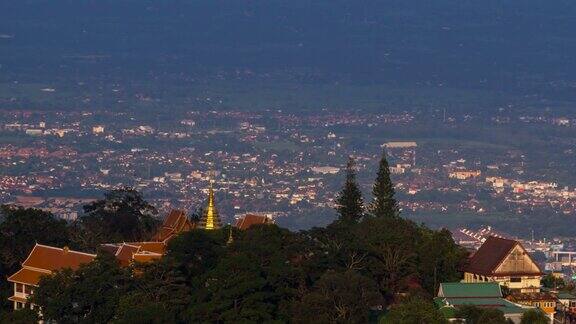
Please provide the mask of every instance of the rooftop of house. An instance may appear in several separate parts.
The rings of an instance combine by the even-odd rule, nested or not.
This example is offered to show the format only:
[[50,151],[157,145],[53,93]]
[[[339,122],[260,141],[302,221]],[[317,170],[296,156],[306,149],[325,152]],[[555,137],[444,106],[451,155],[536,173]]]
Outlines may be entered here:
[[36,244],[26,260],[23,263],[23,267],[28,268],[43,269],[41,270],[53,271],[68,268],[75,270],[79,268],[81,264],[88,263],[92,261],[97,255],[70,250],[68,247],[60,248],[37,244]]
[[236,227],[241,230],[245,230],[249,228],[254,225],[263,224],[267,224],[272,223],[272,220],[266,216],[251,214],[246,214],[244,217],[240,218],[236,221],[235,227]]
[[61,270],[67,268],[76,270],[83,264],[91,262],[97,255],[70,250],[68,247],[60,248],[36,244],[25,261],[24,261],[20,270],[8,278],[8,282],[20,283],[30,285],[37,285],[42,276],[51,274],[54,271]]
[[441,312],[451,318],[455,317],[456,310],[459,306],[470,305],[482,308],[495,308],[501,311],[505,314],[521,314],[528,309],[519,306],[503,298],[449,298],[437,297],[433,300],[439,308]]
[[517,246],[523,251],[523,255],[525,255],[532,261],[533,265],[532,267],[526,267],[522,269],[511,271],[515,273],[529,275],[542,275],[541,271],[524,249],[521,244],[517,241],[493,236],[489,236],[479,249],[470,258],[468,263],[464,268],[465,272],[484,275],[493,275],[495,272]]
[[502,292],[499,284],[494,282],[482,283],[470,283],[452,282],[450,283],[441,283],[438,294],[434,301],[438,306],[441,312],[448,318],[454,318],[458,307],[466,305],[471,305],[483,308],[496,308],[507,314],[518,314],[523,313],[525,309],[503,298]]
[[165,242],[172,238],[175,235],[183,231],[189,230],[194,228],[194,224],[189,220],[184,211],[180,210],[172,210],[166,218],[156,234],[152,237],[152,241],[161,242]]
[[546,292],[533,292],[525,293],[515,292],[510,295],[506,298],[514,302],[533,301],[555,301],[556,297],[550,293]]
[[457,298],[468,298],[472,297],[483,298],[500,298],[503,296],[499,284],[495,282],[477,283],[470,283],[453,282],[449,283],[442,283],[439,288],[438,297]]

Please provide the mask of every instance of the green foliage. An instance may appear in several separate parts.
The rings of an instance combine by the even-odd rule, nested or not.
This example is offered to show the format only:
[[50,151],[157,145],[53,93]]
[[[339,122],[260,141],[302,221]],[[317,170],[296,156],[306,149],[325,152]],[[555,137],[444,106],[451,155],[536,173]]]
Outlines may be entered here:
[[397,217],[381,217],[379,218],[370,218],[359,224],[356,230],[356,236],[361,240],[361,244],[367,252],[366,265],[366,269],[370,274],[378,283],[382,291],[391,297],[396,293],[405,290],[409,280],[417,277],[417,245],[420,239],[421,235],[417,226],[413,223]]
[[91,263],[82,265],[77,271],[66,269],[57,272],[53,275],[42,278],[32,298],[32,302],[42,307],[44,318],[57,321],[59,323],[76,323],[80,321],[91,323],[105,323],[110,321],[114,318],[116,308],[120,299],[132,287],[132,276],[129,269],[121,268],[113,255],[106,253],[102,253]]
[[[440,312],[438,311],[433,303],[427,300],[419,298],[409,298],[409,299],[398,305],[390,309],[389,313],[379,322],[382,324],[414,324],[418,323],[435,324],[447,324],[448,322]],[[482,322],[485,323],[492,323],[490,322]]]
[[566,284],[562,278],[558,278],[553,275],[553,274],[550,273],[548,274],[542,278],[541,283],[544,287],[552,289],[560,289],[565,288]]
[[340,216],[338,221],[348,224],[358,222],[362,217],[364,208],[363,203],[362,194],[357,184],[356,177],[355,164],[353,158],[349,158],[347,169],[345,185],[336,201],[337,205],[337,210]]
[[115,323],[173,323],[185,321],[184,315],[190,301],[190,288],[187,284],[184,276],[170,264],[164,260],[148,264],[137,264],[134,270],[137,275],[134,279],[134,288],[125,295],[120,298],[117,309]]
[[508,322],[504,316],[503,312],[497,309],[496,309],[489,308],[484,310],[478,320],[478,323],[504,324],[507,324]]
[[370,207],[370,211],[374,217],[395,217],[399,216],[399,208],[397,202],[394,197],[395,193],[394,186],[390,178],[389,164],[386,158],[386,153],[384,150],[379,164],[379,168],[372,192],[373,194],[373,200]]
[[[26,209],[7,206],[0,207],[0,214],[4,221],[0,223],[0,273],[7,275],[14,273],[19,270],[21,264],[26,258],[36,243],[38,243],[60,247],[70,245],[70,232],[65,221],[57,219],[50,213],[35,209]],[[6,300],[12,293],[11,286],[6,280],[0,280],[0,303],[2,309],[10,309],[12,304]]]
[[202,280],[195,291],[190,309],[190,322],[264,322],[286,320],[285,310],[288,302],[295,294],[296,289],[302,280],[302,274],[291,260],[293,260],[300,242],[298,235],[273,225],[254,226],[243,233],[237,233],[235,240],[222,255],[215,266],[209,269],[201,276]]
[[27,308],[16,311],[0,311],[0,323],[23,324],[34,324],[38,323],[38,315],[37,311],[31,310]]
[[470,305],[463,305],[465,306],[458,307],[455,316],[458,318],[464,319],[466,323],[473,324],[493,323],[496,324],[505,324],[508,322],[504,316],[503,312],[497,309],[487,308],[480,308],[476,306]]
[[224,233],[221,231],[215,231],[193,230],[177,237],[171,240],[168,246],[168,252],[164,259],[168,263],[172,265],[185,276],[188,281],[193,281],[210,269],[214,267],[224,253],[225,245]]
[[463,248],[455,244],[449,231],[445,229],[438,231],[433,231],[421,226],[419,232],[421,239],[417,241],[416,254],[416,261],[418,272],[418,278],[423,288],[432,295],[436,294],[440,283],[444,282],[459,281],[463,275],[459,272],[468,256],[468,252]]
[[74,233],[77,234],[74,239],[81,248],[85,250],[94,250],[101,244],[106,242],[141,241],[149,239],[159,225],[159,221],[152,216],[157,213],[155,208],[145,201],[140,193],[132,188],[125,188],[113,190],[106,193],[104,199],[96,201],[84,206],[84,214],[77,220]]
[[546,324],[550,323],[550,319],[541,311],[537,309],[530,309],[523,313],[521,321],[521,324]]
[[0,268],[7,273],[16,271],[32,249],[36,243],[62,247],[70,244],[69,230],[65,221],[55,218],[51,213],[36,209],[25,209],[6,206],[2,206],[0,212],[3,216],[4,220],[0,225]]
[[325,273],[303,297],[292,305],[293,311],[291,320],[296,323],[366,323],[369,317],[369,313],[372,308],[379,308],[383,306],[384,301],[375,282],[369,278],[362,275],[354,271],[350,270],[345,272],[339,272],[329,271]]
[[[392,186],[388,200],[376,199],[380,206],[376,217],[362,218],[361,196],[354,178],[352,162],[349,166],[347,184],[341,195],[341,219],[325,227],[297,233],[272,225],[256,225],[244,231],[233,230],[234,241],[228,245],[228,228],[210,231],[194,230],[181,234],[171,240],[163,259],[149,264],[137,264],[129,268],[121,268],[113,256],[105,253],[99,254],[94,262],[82,266],[76,271],[64,269],[42,280],[33,297],[33,302],[43,307],[45,318],[61,323],[90,322],[111,323],[261,322],[366,323],[373,313],[394,305],[383,321],[387,323],[446,323],[427,297],[435,294],[439,282],[457,280],[461,276],[457,271],[467,253],[454,243],[448,231],[433,231],[398,216]],[[88,248],[105,241],[140,240],[151,229],[149,206],[136,191],[124,189],[108,193],[104,199],[85,207],[86,213],[75,226],[81,230],[80,243]],[[499,321],[499,314],[482,312],[474,315],[476,320]],[[397,299],[400,294],[411,296],[401,303]],[[382,187],[377,180],[375,191],[382,195]]]

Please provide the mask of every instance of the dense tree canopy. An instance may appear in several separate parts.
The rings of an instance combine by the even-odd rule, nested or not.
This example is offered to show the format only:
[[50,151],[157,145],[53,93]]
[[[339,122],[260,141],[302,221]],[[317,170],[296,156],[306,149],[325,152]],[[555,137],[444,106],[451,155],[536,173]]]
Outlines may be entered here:
[[[9,275],[17,271],[36,243],[61,247],[67,245],[71,245],[70,232],[65,221],[56,218],[50,213],[36,209],[26,209],[7,206],[0,207],[0,214],[3,220],[0,224],[0,273],[4,275]],[[12,286],[4,279],[0,281],[0,301],[1,309],[8,310],[11,306],[7,299],[12,294]]]
[[[352,200],[344,199],[354,207],[341,214],[341,219],[324,228],[315,228],[307,231],[293,232],[270,224],[253,226],[243,231],[227,228],[210,231],[196,229],[181,234],[171,240],[163,258],[152,263],[121,267],[112,255],[100,251],[94,262],[84,265],[77,271],[65,269],[42,279],[32,301],[42,307],[45,318],[59,322],[164,323],[209,322],[215,323],[266,322],[364,323],[386,313],[384,323],[445,323],[443,318],[428,298],[435,294],[439,282],[457,280],[461,277],[457,270],[466,256],[465,251],[454,243],[448,231],[434,231],[397,216],[396,212],[378,217],[362,217],[361,201],[354,179],[349,171],[346,185],[341,197],[351,194]],[[76,239],[80,246],[91,250],[97,243],[146,239],[154,224],[150,214],[153,209],[132,189],[109,192],[104,199],[86,206],[85,213],[74,226],[83,232]],[[495,314],[482,314],[486,317],[497,318]],[[387,205],[394,211],[395,202]],[[228,240],[230,230],[234,239]]]
[[89,204],[84,207],[84,214],[79,218],[75,224],[76,229],[74,238],[78,245],[85,250],[95,250],[100,244],[105,242],[140,241],[148,239],[155,231],[159,223],[157,219],[153,217],[157,212],[155,208],[145,201],[141,194],[136,190],[129,188],[122,188],[109,191],[105,195],[104,199],[98,200]]
[[541,311],[536,309],[531,309],[523,313],[521,321],[521,324],[546,324],[550,323],[550,319]]
[[497,309],[489,308],[480,308],[476,306],[470,305],[465,305],[457,308],[455,315],[457,318],[464,319],[466,323],[475,324],[491,323],[498,324],[508,324],[508,322],[504,316],[503,312]]
[[114,256],[106,252],[101,252],[92,263],[82,265],[76,272],[66,268],[51,276],[42,277],[38,287],[32,296],[32,302],[41,306],[45,318],[57,321],[59,323],[76,323],[80,322],[93,323],[106,323],[111,321],[115,316],[120,298],[133,288],[133,278],[129,269],[121,267]]
[[347,224],[357,222],[360,220],[363,214],[364,207],[362,195],[357,182],[356,177],[355,164],[353,159],[349,158],[346,171],[346,178],[344,186],[337,199],[337,208],[339,215],[339,221]]
[[[435,324],[448,324],[448,322],[436,308],[434,304],[430,301],[415,297],[408,300],[397,306],[392,308],[389,312],[381,321],[382,324],[414,324],[418,323]],[[493,323],[491,322],[482,322],[485,323]]]
[[397,201],[394,197],[395,193],[394,186],[390,177],[390,170],[386,155],[386,151],[384,151],[380,161],[376,179],[372,189],[373,199],[370,208],[372,215],[378,217],[394,217],[399,216],[399,209]]

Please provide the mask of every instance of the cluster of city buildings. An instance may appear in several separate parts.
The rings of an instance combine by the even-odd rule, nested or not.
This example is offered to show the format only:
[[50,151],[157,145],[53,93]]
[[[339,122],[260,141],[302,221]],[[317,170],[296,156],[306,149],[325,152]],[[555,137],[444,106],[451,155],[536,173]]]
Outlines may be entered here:
[[[415,115],[408,113],[384,114],[329,112],[298,115],[276,111],[264,113],[237,111],[188,112],[151,121],[126,112],[0,112],[0,134],[12,140],[0,143],[0,166],[5,171],[0,176],[0,203],[17,203],[28,198],[43,200],[34,207],[55,211],[68,219],[74,219],[83,204],[62,203],[65,199],[76,200],[97,198],[100,192],[119,186],[130,186],[142,191],[150,202],[166,213],[174,206],[190,207],[199,204],[198,196],[206,187],[209,169],[218,169],[217,181],[222,189],[222,209],[229,215],[266,208],[282,215],[326,213],[333,208],[335,195],[340,189],[342,174],[348,155],[356,158],[362,188],[370,188],[382,149],[386,150],[398,192],[410,198],[401,200],[401,207],[405,212],[478,213],[510,211],[517,213],[539,208],[570,213],[576,211],[576,189],[545,186],[553,181],[530,181],[531,170],[527,167],[523,155],[515,151],[502,154],[479,154],[475,149],[433,144],[435,141],[391,140],[383,135],[381,129],[388,127],[406,127],[415,122]],[[482,200],[476,197],[477,190],[490,189],[492,194]],[[556,120],[553,125],[573,127],[572,121]],[[368,136],[374,141],[364,141]]]

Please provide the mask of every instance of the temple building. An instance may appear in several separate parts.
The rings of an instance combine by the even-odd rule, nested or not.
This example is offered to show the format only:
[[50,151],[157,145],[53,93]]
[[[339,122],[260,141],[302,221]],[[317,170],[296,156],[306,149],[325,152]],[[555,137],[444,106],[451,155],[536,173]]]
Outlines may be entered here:
[[442,283],[441,282],[437,296],[434,301],[445,318],[451,322],[460,322],[464,319],[458,317],[458,309],[464,306],[474,306],[483,309],[496,309],[502,311],[505,318],[513,323],[520,324],[523,313],[530,308],[521,307],[523,305],[516,304],[504,298],[499,284],[495,282],[469,283],[452,282]]
[[166,242],[179,233],[183,232],[188,231],[196,227],[196,224],[190,221],[185,212],[181,210],[172,210],[166,218],[157,233],[152,237],[152,241],[162,242]]
[[[167,246],[170,240],[179,234],[197,228],[212,230],[221,228],[221,221],[214,200],[214,191],[210,186],[207,208],[198,224],[189,219],[185,212],[181,210],[172,210],[165,219],[163,223],[150,241],[138,242],[107,243],[99,246],[104,250],[114,255],[121,266],[129,266],[136,262],[149,262],[159,259],[165,254]],[[34,309],[34,305],[29,302],[28,298],[37,286],[42,276],[52,274],[56,271],[68,268],[76,270],[83,264],[92,262],[97,255],[70,250],[67,246],[62,248],[36,244],[27,258],[22,264],[22,269],[9,277],[8,281],[13,284],[14,290],[13,296],[8,299],[14,303],[13,309],[17,310],[27,307]],[[257,217],[245,219],[238,228],[243,229],[257,223],[266,223],[270,220]],[[228,243],[233,243],[232,231],[230,228]]]
[[251,227],[252,226],[260,224],[272,224],[274,223],[272,219],[264,215],[248,214],[246,214],[239,218],[238,218],[235,224],[235,227],[241,230],[245,230]]
[[539,267],[530,256],[525,249],[518,241],[491,236],[490,235],[483,244],[470,258],[468,263],[464,268],[464,278],[463,282],[469,283],[480,282],[497,282],[502,286],[508,288],[511,292],[528,293],[536,293],[540,292],[541,280],[543,273]]
[[91,262],[97,255],[70,250],[68,247],[60,248],[36,244],[22,265],[22,269],[12,275],[7,280],[14,285],[14,294],[8,299],[13,302],[13,309],[18,310],[27,307],[34,309],[34,305],[29,303],[28,298],[34,291],[37,286],[42,276],[50,275],[54,272],[66,268],[76,270],[83,264]]
[[214,192],[212,186],[210,186],[209,193],[208,205],[201,218],[199,224],[199,228],[209,230],[219,229],[222,226],[218,211],[215,205],[214,198]]
[[[83,264],[93,261],[97,255],[70,250],[66,247],[62,248],[36,244],[22,265],[22,269],[11,276],[7,279],[13,286],[14,293],[9,299],[13,304],[13,308],[17,310],[27,307],[34,309],[34,305],[29,303],[28,298],[34,291],[43,275],[50,275],[55,272],[67,268],[77,270]],[[172,210],[150,241],[140,242],[106,243],[101,245],[102,249],[109,252],[115,256],[121,266],[128,266],[135,262],[150,262],[161,258],[165,253],[166,247],[170,239],[193,228],[197,225],[190,221],[184,212],[180,210]]]

